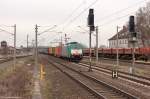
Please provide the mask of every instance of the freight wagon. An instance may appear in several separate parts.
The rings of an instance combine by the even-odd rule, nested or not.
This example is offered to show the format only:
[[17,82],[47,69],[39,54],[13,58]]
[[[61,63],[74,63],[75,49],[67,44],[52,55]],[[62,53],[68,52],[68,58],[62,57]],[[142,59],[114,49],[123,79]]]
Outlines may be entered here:
[[[98,55],[102,57],[111,58],[116,58],[117,49],[115,48],[99,48],[98,51]],[[135,58],[138,59],[146,60],[146,62],[149,58],[150,60],[150,48],[135,48]],[[133,49],[131,48],[118,48],[118,52],[120,60],[121,59],[132,59],[132,55]],[[85,56],[89,56],[89,48],[85,48],[87,49],[83,49],[83,55]],[[95,49],[92,49],[92,54],[93,58],[96,54],[95,55],[96,51]]]

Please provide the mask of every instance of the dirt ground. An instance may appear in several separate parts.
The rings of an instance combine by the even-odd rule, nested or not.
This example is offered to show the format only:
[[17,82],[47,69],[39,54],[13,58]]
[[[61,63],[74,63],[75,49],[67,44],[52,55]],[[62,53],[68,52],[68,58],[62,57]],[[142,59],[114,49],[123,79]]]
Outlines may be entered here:
[[94,96],[84,89],[71,79],[67,76],[51,65],[49,65],[49,64],[45,62],[44,65],[45,63],[45,70],[46,74],[44,80],[40,81],[42,82],[41,85],[42,92],[43,98],[41,99],[97,99]]
[[[32,91],[31,92],[32,86],[32,72],[33,68],[31,64],[32,58],[24,58],[24,60],[17,60],[17,62],[15,70],[13,70],[13,66],[11,67],[5,68],[5,70],[1,71],[0,80],[0,99],[4,99],[8,97],[12,97],[11,98],[15,97],[18,98],[16,97],[23,99],[31,99]],[[29,64],[30,62],[30,66]]]

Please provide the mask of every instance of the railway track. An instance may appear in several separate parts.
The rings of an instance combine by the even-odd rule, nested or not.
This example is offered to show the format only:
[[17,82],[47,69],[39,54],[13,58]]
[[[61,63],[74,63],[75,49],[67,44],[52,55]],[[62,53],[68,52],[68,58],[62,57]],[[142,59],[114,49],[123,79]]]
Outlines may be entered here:
[[[132,81],[140,84],[150,86],[150,78],[142,76],[131,74],[125,72],[119,71],[118,70],[119,76],[119,77]],[[100,66],[94,65],[92,68],[92,69],[97,70],[104,73],[111,75],[112,75],[112,69],[110,69]],[[83,66],[88,68],[90,66],[86,63],[78,63],[78,65]]]
[[[142,61],[144,62],[140,61],[135,61],[136,64],[139,64],[150,65],[150,62],[146,62]],[[119,59],[120,62],[123,62],[132,63],[132,60],[127,60]],[[116,61],[116,59],[106,58],[102,58],[103,60],[107,60]],[[86,56],[86,57],[83,58],[88,59],[90,58]],[[93,57],[91,58],[96,60],[96,57]]]
[[[1,59],[0,62],[1,63],[7,62],[13,60],[13,57],[11,57],[9,58]],[[31,55],[24,55],[22,56],[18,56],[15,58],[22,58],[30,56],[33,56]]]
[[48,62],[57,68],[68,76],[72,79],[76,81],[78,83],[83,87],[87,89],[90,92],[96,97],[99,99],[138,99],[137,97],[120,89],[113,86],[109,85],[106,83],[97,79],[96,78],[85,74],[81,72],[70,67],[69,67],[63,63],[59,61],[53,60],[48,60]]

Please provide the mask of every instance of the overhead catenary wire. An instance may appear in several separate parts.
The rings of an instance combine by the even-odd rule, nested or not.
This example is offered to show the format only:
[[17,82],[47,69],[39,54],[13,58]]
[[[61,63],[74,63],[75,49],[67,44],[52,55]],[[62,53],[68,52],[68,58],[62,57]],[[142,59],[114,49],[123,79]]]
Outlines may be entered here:
[[[100,26],[108,25],[109,24],[115,21],[117,21],[121,19],[131,15],[131,14],[135,14],[137,12],[133,12],[129,13],[125,15],[118,17],[104,23],[99,25]],[[148,15],[148,13],[144,14],[147,15]]]
[[14,34],[5,30],[0,28],[0,32],[3,31],[9,34],[14,35]]
[[[54,35],[55,34],[51,35],[53,39],[49,39],[50,38],[50,36],[45,36],[42,39],[44,38],[46,42],[47,41],[48,43],[54,40],[54,39],[56,39],[56,37],[58,37],[58,34],[59,32],[56,31],[48,31],[48,32],[54,32],[57,33],[57,34]],[[48,39],[48,40],[47,39]]]
[[[117,14],[119,14],[122,13],[124,11],[134,7],[138,5],[138,4],[141,4],[143,1],[147,1],[147,0],[140,0],[140,1],[120,10],[105,16],[97,20],[96,20],[96,22],[99,22],[100,20],[105,20]],[[149,0],[148,1],[149,1]]]
[[100,0],[96,0],[93,2],[87,7],[76,16],[71,20],[68,22],[69,23],[64,26],[65,27],[72,24],[77,18],[78,18],[86,11],[92,6],[98,2]]
[[0,27],[12,27],[14,26],[4,25],[6,24],[1,24]]
[[[113,19],[104,23],[99,25],[101,27],[109,24],[115,21],[117,21],[130,15],[132,14],[130,13],[131,14],[127,14]],[[133,11],[132,13],[134,13]]]
[[[108,18],[113,16],[114,15],[121,13],[121,12],[134,7],[144,1],[146,0],[142,0],[134,4],[122,9],[118,11],[108,15],[101,18],[103,20],[108,19]],[[87,10],[99,0],[96,0],[86,8],[80,13],[70,21],[69,22],[66,26],[70,25],[71,24],[79,17]],[[97,21],[96,20],[96,22],[97,22]]]
[[[58,26],[56,25],[54,25],[54,26],[47,29],[37,34],[44,34],[42,33],[48,32]],[[41,27],[43,26],[38,26]]]
[[69,20],[73,15],[76,11],[80,9],[84,3],[84,1],[80,3],[69,15],[65,18],[61,24],[63,24]]

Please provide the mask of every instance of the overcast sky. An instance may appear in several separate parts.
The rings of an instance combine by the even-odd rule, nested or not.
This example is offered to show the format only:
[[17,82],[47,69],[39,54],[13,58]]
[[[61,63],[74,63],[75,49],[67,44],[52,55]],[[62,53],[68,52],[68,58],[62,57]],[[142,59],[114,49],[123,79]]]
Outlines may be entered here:
[[[26,35],[29,34],[29,38],[30,42],[34,39],[35,32],[35,24],[37,24],[41,26],[40,28],[39,26],[39,32],[43,31],[55,25],[57,25],[52,31],[57,31],[55,32],[48,32],[41,35],[39,38],[40,45],[50,45],[50,42],[55,41],[56,41],[61,38],[61,34],[57,33],[56,32],[64,32],[62,33],[63,38],[65,33],[71,38],[70,41],[77,41],[82,43],[86,45],[88,45],[89,37],[88,33],[89,32],[85,33],[87,28],[88,31],[87,23],[88,9],[86,8],[94,8],[95,18],[95,25],[99,25],[99,45],[103,45],[101,44],[107,45],[108,43],[108,39],[113,36],[116,32],[116,27],[117,25],[121,27],[125,24],[126,24],[130,15],[134,15],[140,6],[141,7],[145,6],[146,4],[149,0],[0,0],[0,28],[8,31],[13,32],[13,28],[11,27],[6,27],[2,25],[7,25],[9,26],[15,24],[17,25],[17,46],[23,45],[26,46]],[[1,32],[0,41],[3,40],[7,40],[10,46],[13,44],[13,38],[11,35],[4,33],[6,32]],[[93,39],[92,45],[94,46],[95,42],[95,38],[93,35],[92,41]],[[84,29],[81,29],[77,26],[80,26]],[[48,27],[41,27],[43,26],[50,26]],[[94,4],[91,6],[89,5]]]

